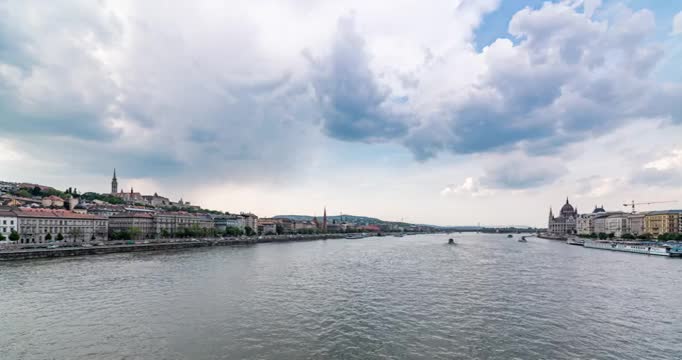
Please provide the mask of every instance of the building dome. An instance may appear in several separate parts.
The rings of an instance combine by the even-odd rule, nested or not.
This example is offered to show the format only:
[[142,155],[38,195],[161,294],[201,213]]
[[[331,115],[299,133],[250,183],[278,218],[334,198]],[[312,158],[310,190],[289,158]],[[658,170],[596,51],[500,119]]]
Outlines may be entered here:
[[560,211],[560,215],[565,216],[571,216],[575,214],[575,211],[572,205],[571,206],[567,198],[565,205],[564,203]]
[[601,213],[605,212],[605,210],[603,206],[603,204],[601,207],[597,207],[595,204],[595,210],[594,208],[593,213]]

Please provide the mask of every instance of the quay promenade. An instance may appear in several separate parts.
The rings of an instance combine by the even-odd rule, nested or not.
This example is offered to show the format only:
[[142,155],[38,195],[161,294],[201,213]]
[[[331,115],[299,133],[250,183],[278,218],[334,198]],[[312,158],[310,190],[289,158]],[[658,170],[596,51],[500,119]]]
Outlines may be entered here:
[[173,239],[155,240],[133,243],[119,241],[97,246],[90,244],[84,246],[47,248],[42,247],[17,249],[8,249],[0,250],[0,260],[23,260],[41,258],[68,257],[73,256],[96,255],[115,253],[150,251],[157,251],[217,246],[251,245],[261,243],[300,241],[307,241],[348,238],[350,236],[355,239],[374,236],[377,234],[316,234],[312,235],[278,235],[250,237],[209,238],[203,239]]

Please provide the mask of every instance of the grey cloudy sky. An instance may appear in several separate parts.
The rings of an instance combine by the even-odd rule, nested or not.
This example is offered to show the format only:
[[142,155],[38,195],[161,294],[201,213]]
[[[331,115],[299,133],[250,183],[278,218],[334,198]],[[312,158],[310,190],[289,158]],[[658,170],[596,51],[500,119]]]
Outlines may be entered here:
[[582,209],[601,203],[615,209],[625,200],[681,200],[682,94],[682,34],[679,30],[682,7],[662,1],[536,1],[516,2],[448,0],[420,1],[195,1],[191,2],[133,1],[8,1],[0,2],[0,163],[3,179],[31,181],[105,192],[112,168],[118,168],[122,186],[189,199],[204,206],[230,211],[249,210],[266,216],[282,213],[319,213],[325,204],[332,211],[435,224],[543,224],[549,204],[559,205],[569,195]]

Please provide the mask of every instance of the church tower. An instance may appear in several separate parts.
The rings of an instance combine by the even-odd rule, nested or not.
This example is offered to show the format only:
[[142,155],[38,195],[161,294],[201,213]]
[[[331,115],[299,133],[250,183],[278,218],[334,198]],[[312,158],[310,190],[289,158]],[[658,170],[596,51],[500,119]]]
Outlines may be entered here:
[[324,207],[323,219],[323,223],[322,228],[323,232],[326,232],[327,230],[327,218],[326,207]]
[[118,190],[118,185],[116,175],[116,171],[114,167],[113,177],[111,183],[111,194],[116,194]]

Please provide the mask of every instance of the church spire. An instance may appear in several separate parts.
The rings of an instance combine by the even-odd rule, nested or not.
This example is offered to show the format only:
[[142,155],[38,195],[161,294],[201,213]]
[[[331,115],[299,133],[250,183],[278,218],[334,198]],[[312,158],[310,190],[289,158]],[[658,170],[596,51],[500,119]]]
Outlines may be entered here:
[[111,194],[116,194],[118,190],[118,184],[116,174],[116,170],[114,167],[113,177],[111,183]]

